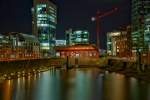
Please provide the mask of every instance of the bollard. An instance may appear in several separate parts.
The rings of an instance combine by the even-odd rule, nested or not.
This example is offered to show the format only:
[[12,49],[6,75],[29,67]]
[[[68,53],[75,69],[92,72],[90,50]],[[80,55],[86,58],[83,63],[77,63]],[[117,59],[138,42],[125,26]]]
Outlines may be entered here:
[[67,55],[66,65],[66,69],[70,68],[69,67],[69,57]]

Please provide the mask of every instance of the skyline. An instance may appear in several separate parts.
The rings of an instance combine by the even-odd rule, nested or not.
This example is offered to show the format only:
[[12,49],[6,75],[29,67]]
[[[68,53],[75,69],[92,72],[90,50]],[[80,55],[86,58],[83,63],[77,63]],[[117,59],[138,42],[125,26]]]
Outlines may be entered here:
[[[96,26],[95,22],[92,22],[91,19],[92,16],[95,16],[97,10],[103,11],[107,11],[113,8],[114,7],[118,7],[119,11],[103,19],[101,25],[101,29],[102,33],[100,34],[101,42],[101,46],[102,48],[106,48],[106,32],[109,32],[117,29],[121,26],[129,25],[130,21],[130,4],[129,0],[121,0],[123,1],[115,0],[110,1],[108,0],[100,0],[102,1],[96,0],[81,0],[83,1],[77,0],[76,1],[70,0],[63,1],[59,0],[56,0],[58,7],[58,19],[57,32],[56,36],[58,39],[63,38],[64,38],[64,34],[65,30],[69,28],[78,29],[85,29],[89,31],[90,33],[90,39],[94,44],[96,40]],[[18,32],[31,33],[32,29],[31,20],[32,22],[31,9],[32,5],[32,1],[28,0],[23,1],[15,0],[11,1],[11,0],[4,1],[6,0],[1,0],[0,3],[0,10],[1,14],[0,19],[1,24],[0,25],[0,32],[9,32],[14,31]]]

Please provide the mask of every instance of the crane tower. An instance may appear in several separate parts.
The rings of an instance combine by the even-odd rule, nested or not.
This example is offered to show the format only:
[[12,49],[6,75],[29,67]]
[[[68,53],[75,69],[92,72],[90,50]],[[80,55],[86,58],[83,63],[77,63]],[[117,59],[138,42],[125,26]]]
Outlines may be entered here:
[[98,49],[100,49],[100,22],[102,18],[108,16],[112,14],[118,10],[118,8],[113,8],[112,10],[102,13],[101,14],[99,10],[98,10],[95,17],[92,17],[92,21],[96,21],[96,39],[97,37],[96,41],[97,39],[96,43],[97,42],[96,44]]

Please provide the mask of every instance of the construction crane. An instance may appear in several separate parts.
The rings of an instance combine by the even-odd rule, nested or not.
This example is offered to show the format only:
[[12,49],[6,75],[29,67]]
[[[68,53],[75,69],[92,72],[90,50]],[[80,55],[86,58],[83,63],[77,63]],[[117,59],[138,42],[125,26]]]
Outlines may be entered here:
[[100,33],[100,22],[102,18],[108,16],[112,14],[118,10],[118,8],[113,8],[112,10],[102,13],[100,13],[99,9],[96,14],[96,16],[91,18],[92,21],[96,21],[96,34],[97,38],[96,36],[97,40],[97,44],[96,44],[98,49],[100,49],[100,35],[99,37]]

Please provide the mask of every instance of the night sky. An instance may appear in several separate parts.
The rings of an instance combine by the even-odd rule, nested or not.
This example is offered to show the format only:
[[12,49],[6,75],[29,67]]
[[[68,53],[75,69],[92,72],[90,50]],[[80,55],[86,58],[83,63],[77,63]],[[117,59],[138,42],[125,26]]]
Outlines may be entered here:
[[[106,47],[106,32],[116,30],[120,27],[123,26],[128,25],[130,22],[130,0],[56,0],[56,1],[58,5],[58,17],[57,34],[57,38],[59,39],[63,39],[65,30],[69,28],[78,29],[84,29],[89,31],[90,33],[90,37],[91,43],[95,43],[96,33],[96,27],[95,22],[92,22],[91,19],[92,16],[95,16],[96,12],[98,9],[102,12],[108,11],[109,10],[114,7],[118,7],[119,11],[115,13],[110,16],[103,18],[101,22],[101,47],[104,48]],[[0,0],[0,32],[21,32],[31,34],[32,27],[31,22],[32,19],[31,14],[32,0]]]

